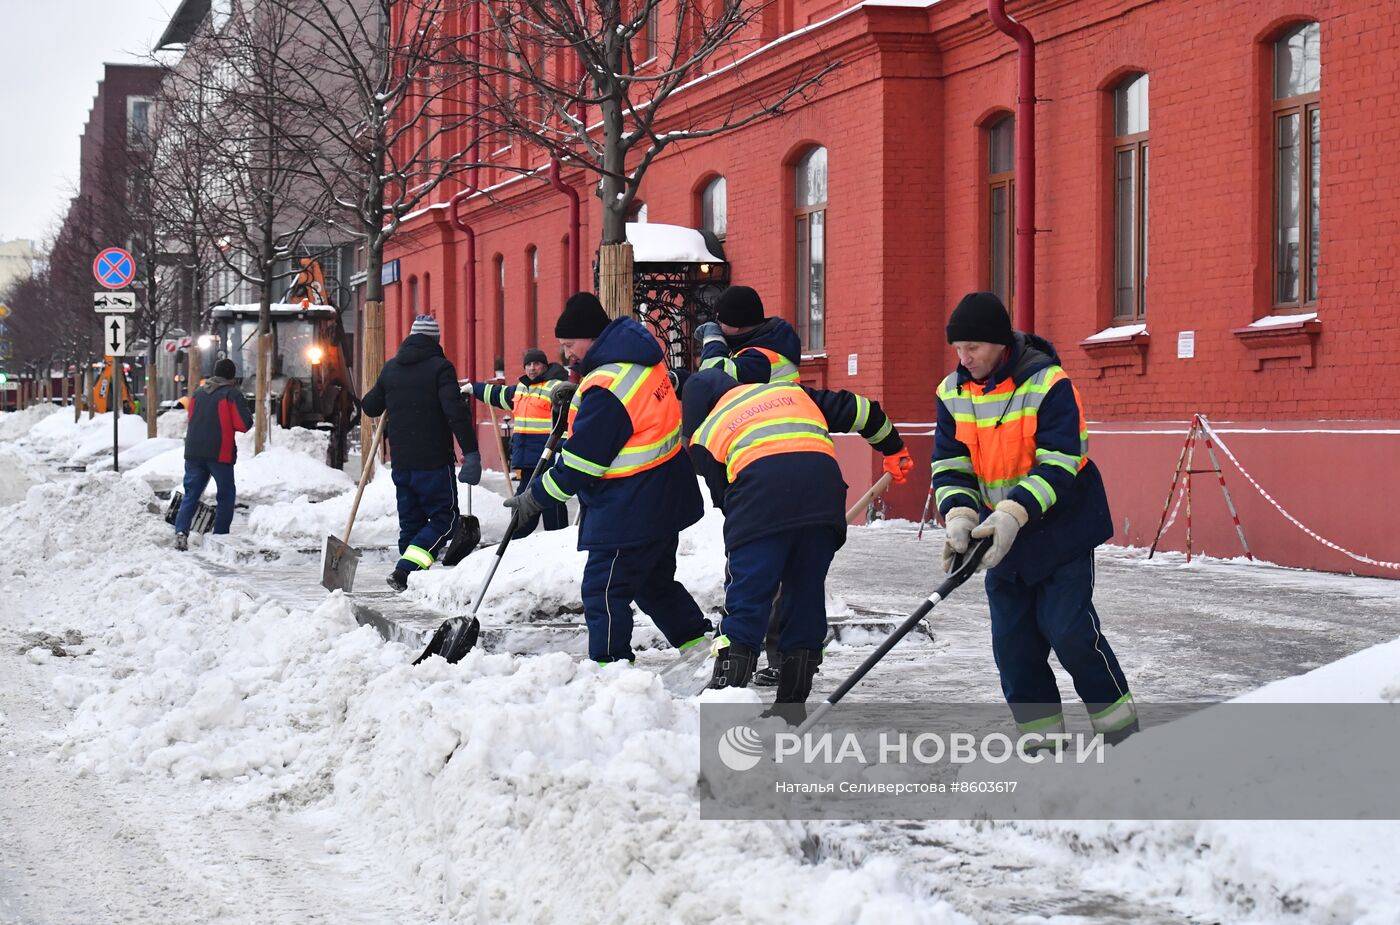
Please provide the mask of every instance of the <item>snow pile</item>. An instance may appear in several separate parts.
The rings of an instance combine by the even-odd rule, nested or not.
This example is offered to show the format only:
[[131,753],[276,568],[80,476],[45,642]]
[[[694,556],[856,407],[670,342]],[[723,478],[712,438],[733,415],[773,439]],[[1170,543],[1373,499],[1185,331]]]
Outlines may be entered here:
[[[1374,925],[1394,922],[1400,891],[1393,872],[1400,821],[1224,821],[1162,822],[1149,821],[1016,823],[1014,828],[1079,867],[1087,882],[1128,895],[1170,903],[1199,917],[1263,922],[1288,921]],[[1236,794],[1245,802],[1257,783],[1245,778],[1223,780],[1219,769],[1171,759],[1173,755],[1195,753],[1185,742],[1211,711],[1202,712],[1138,734],[1113,752],[1114,773],[1107,786],[1137,786],[1144,813],[1150,813],[1158,780],[1179,788],[1184,780],[1216,798]],[[1364,650],[1305,674],[1271,683],[1234,701],[1242,703],[1379,703],[1400,701],[1400,643],[1400,639]],[[1093,765],[1045,765],[1038,767],[1037,776],[1052,787],[1050,798],[1073,802],[1086,798],[1084,775],[1097,773]],[[1263,729],[1264,747],[1277,746],[1283,762],[1298,746],[1285,732],[1271,736]],[[1370,791],[1375,768],[1355,768],[1359,785]],[[1350,786],[1344,778],[1330,782],[1341,789]]]
[[[348,486],[344,492],[322,500],[313,500],[306,494],[257,506],[250,511],[247,532],[250,537],[302,546],[319,545],[327,535],[342,536],[355,495],[355,486]],[[351,538],[354,546],[390,545],[397,542],[398,530],[395,489],[388,466],[380,466],[366,487],[357,512]]]
[[[581,613],[580,579],[588,554],[577,549],[578,529],[574,526],[556,532],[538,529],[527,537],[512,541],[503,557],[478,616],[486,623],[524,622],[534,618],[556,619],[559,612]],[[704,611],[711,612],[723,603],[724,565],[722,533],[723,517],[717,510],[707,509],[704,519],[681,534],[677,557],[677,579],[689,590]],[[408,594],[445,613],[467,612],[495,558],[493,550],[481,550],[451,569],[411,574]],[[503,533],[507,522],[503,507],[481,506],[483,533],[489,537]],[[649,620],[638,612],[635,641],[642,646],[661,639]]]
[[58,407],[48,403],[32,405],[28,408],[14,412],[0,412],[0,441],[9,441],[16,440],[25,435],[39,422],[60,411]]
[[[326,435],[304,430],[275,431],[281,439],[273,438],[262,454],[254,455],[254,437],[250,431],[236,437],[238,456],[235,472],[239,501],[253,505],[292,500],[301,497],[319,501],[340,494],[354,483],[343,471],[332,469],[324,463]],[[167,450],[151,457],[126,472],[127,477],[145,482],[157,491],[170,491],[182,485],[184,473],[183,441],[171,441]]]
[[176,408],[159,415],[157,419],[157,433],[159,437],[183,440],[187,432],[188,420],[188,414],[184,409]]
[[[335,810],[347,828],[343,837],[374,844],[394,885],[442,904],[444,921],[580,920],[693,921],[756,919],[821,922],[966,922],[889,857],[854,865],[805,858],[821,827],[787,823],[706,823],[698,819],[698,706],[671,698],[651,672],[620,665],[603,668],[557,653],[529,658],[475,651],[456,667],[437,660],[412,668],[410,651],[354,626],[345,598],[334,594],[312,612],[287,610],[216,583],[195,562],[151,541],[165,526],[142,509],[150,492],[141,482],[100,474],[92,479],[42,486],[0,518],[48,559],[33,576],[36,591],[64,589],[63,627],[77,628],[95,651],[79,658],[52,662],[57,697],[74,714],[58,753],[93,774],[138,780],[149,774],[200,786],[212,810],[274,802],[288,812]],[[91,513],[86,544],[56,543],[71,532],[61,526]],[[31,557],[0,565],[13,576]]]

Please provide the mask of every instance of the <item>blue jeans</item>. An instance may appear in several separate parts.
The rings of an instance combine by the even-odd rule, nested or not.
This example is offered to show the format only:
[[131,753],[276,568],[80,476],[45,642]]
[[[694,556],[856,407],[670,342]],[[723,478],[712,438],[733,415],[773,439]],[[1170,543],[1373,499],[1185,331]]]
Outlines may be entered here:
[[424,470],[392,469],[392,480],[395,486],[400,530],[398,548],[401,556],[396,566],[398,570],[406,572],[430,569],[438,553],[449,543],[457,521],[457,493],[454,466]]
[[633,601],[647,614],[673,647],[678,647],[703,635],[711,629],[711,625],[689,593],[675,578],[678,535],[672,535],[669,540],[627,548],[590,550],[584,570],[581,589],[589,640],[589,658],[601,662],[632,660]]
[[175,532],[188,534],[201,496],[212,476],[216,484],[217,511],[213,530],[213,534],[228,534],[233,517],[236,499],[234,464],[202,459],[190,459],[186,458],[182,503],[176,519]]

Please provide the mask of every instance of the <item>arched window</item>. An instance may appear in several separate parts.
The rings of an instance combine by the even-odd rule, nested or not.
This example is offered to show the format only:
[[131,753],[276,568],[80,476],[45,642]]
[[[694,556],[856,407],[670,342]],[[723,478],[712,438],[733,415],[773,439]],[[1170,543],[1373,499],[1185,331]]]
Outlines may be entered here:
[[431,273],[425,272],[423,276],[423,282],[422,303],[425,313],[434,313],[434,306],[431,291]]
[[1273,166],[1275,304],[1296,306],[1317,300],[1320,256],[1320,26],[1315,21],[1295,27],[1276,40],[1273,47]]
[[539,347],[539,270],[538,249],[531,244],[526,251],[527,282],[526,299],[526,348]]
[[802,156],[795,166],[795,209],[794,214],[796,257],[796,317],[798,333],[804,350],[813,352],[825,349],[825,256],[828,227],[826,217],[828,195],[827,150],[823,147],[815,147]]
[[988,226],[988,290],[998,295],[1004,304],[1010,308],[1014,293],[1014,261],[1015,239],[1014,214],[1014,117],[1008,114],[987,127],[988,168],[987,179]]
[[712,232],[721,242],[725,239],[727,232],[727,183],[723,175],[712,179],[701,191],[701,227]]
[[408,309],[410,321],[420,313],[419,292],[419,285],[417,275],[409,276],[408,285]]
[[505,375],[505,333],[506,313],[505,268],[503,255],[497,254],[494,259],[495,267],[495,314],[494,337],[494,362],[493,369],[497,378]]
[[1148,75],[1140,74],[1125,78],[1113,91],[1114,113],[1114,138],[1113,143],[1115,242],[1114,275],[1114,319],[1122,321],[1139,321],[1145,319],[1148,254]]

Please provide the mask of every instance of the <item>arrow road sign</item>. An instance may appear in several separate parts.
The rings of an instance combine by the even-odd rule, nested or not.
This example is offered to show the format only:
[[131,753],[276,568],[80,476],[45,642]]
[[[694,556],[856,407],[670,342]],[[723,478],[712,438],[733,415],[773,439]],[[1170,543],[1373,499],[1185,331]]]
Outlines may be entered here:
[[135,264],[131,254],[121,248],[111,247],[98,253],[94,261],[93,268],[94,276],[99,284],[109,289],[121,289],[130,284],[134,276]]
[[116,313],[128,314],[136,312],[136,302],[134,293],[127,291],[121,292],[93,292],[93,299],[94,309],[99,313]]
[[119,357],[126,355],[126,317],[118,315],[112,315],[103,317],[103,333],[104,349],[108,356]]

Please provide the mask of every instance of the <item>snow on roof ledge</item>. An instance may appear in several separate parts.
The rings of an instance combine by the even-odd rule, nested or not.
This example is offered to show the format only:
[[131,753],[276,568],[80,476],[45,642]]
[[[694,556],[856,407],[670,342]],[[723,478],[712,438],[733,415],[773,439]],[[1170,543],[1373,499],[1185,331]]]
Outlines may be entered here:
[[626,223],[626,238],[633,247],[633,263],[724,263],[721,259],[710,253],[701,233],[695,229],[682,226],[654,223]]
[[1115,340],[1146,333],[1147,327],[1145,323],[1137,323],[1139,324],[1122,325],[1105,329],[1085,338],[1084,343],[1106,340]]
[[1259,318],[1246,327],[1250,328],[1266,328],[1278,326],[1296,324],[1317,319],[1317,312],[1304,313],[1281,315],[1271,315]]

